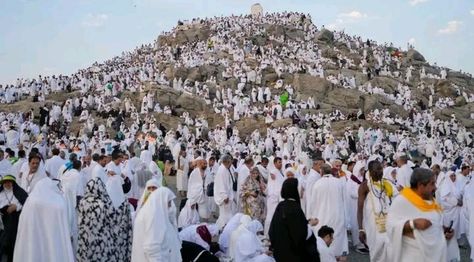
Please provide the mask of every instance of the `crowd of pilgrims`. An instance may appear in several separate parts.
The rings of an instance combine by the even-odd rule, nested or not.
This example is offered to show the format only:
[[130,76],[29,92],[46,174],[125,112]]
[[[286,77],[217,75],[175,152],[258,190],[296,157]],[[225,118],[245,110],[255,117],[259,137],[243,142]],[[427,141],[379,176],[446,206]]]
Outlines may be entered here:
[[[458,239],[462,247],[470,243],[474,226],[474,210],[469,201],[474,195],[469,182],[473,171],[473,135],[453,116],[448,120],[435,119],[433,110],[454,106],[451,97],[435,99],[434,87],[421,81],[447,78],[447,69],[441,68],[439,74],[420,69],[418,89],[425,90],[429,100],[428,106],[414,99],[408,86],[400,83],[395,93],[387,94],[383,88],[360,82],[353,76],[328,74],[324,69],[329,65],[342,69],[359,68],[370,79],[380,75],[409,81],[416,76],[414,67],[402,68],[399,56],[390,54],[388,46],[335,32],[335,39],[363,57],[359,65],[340,52],[336,61],[324,57],[316,42],[311,41],[319,31],[310,21],[311,16],[298,13],[279,13],[260,17],[242,16],[220,17],[182,22],[164,36],[173,37],[184,27],[209,26],[216,33],[204,41],[197,40],[177,47],[162,45],[146,45],[70,76],[42,77],[33,80],[19,79],[16,84],[0,87],[0,102],[14,103],[29,97],[42,105],[38,112],[0,113],[0,209],[2,216],[1,253],[7,261],[315,261],[346,261],[350,252],[369,253],[371,261],[459,261]],[[336,86],[384,96],[410,112],[406,118],[394,114],[387,109],[377,109],[365,113],[361,110],[345,115],[339,110],[329,113],[303,113],[303,109],[318,109],[318,102],[311,97],[301,99],[294,88],[283,81],[284,74],[306,73],[326,79]],[[156,102],[154,90],[148,91],[138,107],[123,93],[142,94],[145,82],[154,82],[202,99],[226,120],[223,126],[210,127],[205,117],[183,112],[179,126],[168,129],[153,116],[152,112],[176,115],[175,108]],[[401,207],[393,204],[426,183],[424,177],[436,177],[435,191],[440,208],[430,230],[420,219],[401,234],[389,210]],[[167,78],[159,61],[171,61],[176,68],[220,64],[226,68],[219,76],[211,76],[204,82]],[[258,45],[250,40],[240,44],[237,39],[265,33],[264,23],[294,27],[305,32],[304,39],[269,36],[274,44]],[[263,114],[268,128],[264,135],[258,130],[243,138],[234,125],[243,118]],[[444,227],[447,233],[430,246],[410,242],[405,235],[406,231],[425,241],[423,232]],[[48,95],[78,91],[82,96],[67,99],[63,104],[45,102]],[[263,72],[272,67],[280,79],[271,86],[261,87]],[[335,136],[332,124],[341,120],[352,120],[342,136]],[[291,117],[293,124],[278,128],[270,127],[273,121]],[[474,95],[455,85],[458,94],[469,103],[474,102]],[[238,79],[235,88],[219,86],[217,79]],[[79,120],[83,126],[77,134],[71,134],[70,125]],[[257,60],[258,67],[252,67],[245,62],[248,57]],[[361,118],[373,123],[372,127],[357,125]],[[227,52],[232,59],[208,54]],[[382,125],[397,126],[397,131],[382,129]],[[210,92],[210,85],[216,86],[214,93]]]

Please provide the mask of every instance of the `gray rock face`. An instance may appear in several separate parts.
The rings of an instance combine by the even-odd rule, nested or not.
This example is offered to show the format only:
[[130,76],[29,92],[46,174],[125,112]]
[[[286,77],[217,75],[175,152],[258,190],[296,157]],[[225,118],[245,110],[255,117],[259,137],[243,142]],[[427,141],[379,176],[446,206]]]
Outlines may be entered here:
[[328,43],[332,43],[334,40],[334,34],[330,31],[326,29],[322,29],[316,36],[316,40]]
[[435,92],[442,96],[447,97],[456,97],[457,95],[455,88],[453,87],[452,86],[450,82],[445,80],[440,80],[442,81],[438,81],[435,85]]
[[458,96],[455,101],[455,105],[459,107],[463,106],[467,104],[466,99],[462,96]]
[[348,89],[342,89],[336,88],[338,89],[333,89],[328,93],[326,102],[336,107],[339,107],[349,109],[355,109],[362,108],[364,103],[363,99],[360,98],[362,98],[362,94],[360,91]]
[[414,49],[410,49],[407,53],[407,59],[408,57],[409,61],[416,62],[426,62],[426,61],[423,55],[416,50]]
[[298,74],[294,76],[292,84],[295,88],[297,92],[300,99],[306,99],[311,96],[316,100],[323,101],[326,97],[327,93],[330,89],[331,83],[324,79],[317,77],[312,76],[305,74]]
[[[270,87],[272,95],[281,95],[282,89],[271,88],[280,78],[286,84],[291,84],[296,92],[293,98],[297,102],[312,97],[320,109],[303,110],[303,113],[329,113],[336,109],[348,114],[360,109],[367,113],[375,109],[389,109],[392,114],[407,117],[409,113],[392,101],[381,95],[369,95],[353,89],[345,89],[338,84],[335,85],[323,78],[311,76],[307,73],[293,73],[283,72],[279,77],[272,65],[261,70],[261,84],[246,83],[244,94],[249,95],[252,87]],[[447,80],[427,79],[420,79],[420,71],[423,66],[427,74],[440,75],[439,67],[429,65],[421,53],[412,49],[404,53],[400,70],[392,64],[390,70],[400,72],[402,77],[374,76],[370,81],[372,87],[379,87],[389,94],[395,94],[400,84],[410,86],[412,96],[416,102],[420,101],[427,105],[430,92],[428,87],[433,84],[435,89],[434,102],[441,97],[450,97],[455,100],[455,107],[443,110],[435,110],[436,116],[442,119],[449,119],[453,113],[461,123],[469,128],[474,128],[474,120],[470,119],[470,115],[474,110],[474,103],[467,103],[463,96],[458,96],[454,83],[469,94],[474,93],[474,79],[459,72],[447,70]],[[323,58],[324,75],[354,77],[357,85],[367,85],[368,77],[359,66],[363,58],[362,51],[351,52],[344,42],[335,41],[334,33],[322,28],[311,41],[317,44]],[[136,108],[141,108],[141,101],[148,91],[155,92],[155,99],[162,107],[170,105],[178,115],[188,111],[192,117],[205,115],[211,128],[217,124],[223,125],[223,116],[214,113],[212,106],[206,105],[205,100],[175,90],[170,87],[149,83],[142,83],[145,87],[145,93],[124,95],[130,97]],[[216,84],[208,84],[211,99],[215,98],[216,87],[235,89],[240,80],[234,77],[223,79],[222,72],[227,69],[221,65],[207,64],[191,68],[175,67],[174,61],[163,61],[156,57],[155,65],[159,72],[163,72],[171,84],[174,78],[178,79],[203,82],[214,76]],[[268,45],[279,51],[283,49],[292,50],[292,48],[276,40],[270,40],[271,36],[297,41],[305,38],[305,33],[297,27],[285,26],[273,24],[263,24],[264,31],[245,39],[235,38],[238,44],[243,45],[244,40],[250,41],[253,45],[266,47]],[[192,25],[176,30],[174,34],[158,36],[158,45],[170,47],[174,50],[181,45],[198,41],[206,41],[216,33],[207,25]],[[266,127],[263,116],[244,118],[235,123],[242,135],[250,134],[255,128],[265,132]],[[5,111],[27,111],[23,108],[33,108],[36,112],[40,104],[21,101],[13,105],[2,105]],[[225,48],[204,53],[204,58],[227,59],[232,63],[233,55]],[[169,129],[182,121],[179,117],[161,114],[157,114],[158,119]],[[336,133],[349,125],[357,125],[361,123],[367,127],[372,123],[365,121],[344,121],[333,124]],[[256,71],[261,64],[251,53],[244,57],[245,65]],[[71,94],[56,94],[54,98],[48,97],[47,102],[64,102]],[[348,58],[354,64],[349,68],[340,68],[338,58],[342,56]],[[291,64],[298,65],[298,61],[289,55],[278,57],[287,66]],[[367,65],[373,69],[376,63],[372,50],[368,50]],[[414,67],[411,82],[405,82],[404,76],[409,65]],[[283,119],[274,122],[271,126],[278,127],[290,125],[292,120]],[[417,89],[422,80],[426,89]],[[308,19],[303,23],[309,23]]]
[[200,25],[196,25],[189,28],[178,29],[175,37],[171,36],[158,36],[158,43],[161,45],[180,45],[185,44],[189,42],[201,41],[205,41],[210,37],[211,31],[206,27]]

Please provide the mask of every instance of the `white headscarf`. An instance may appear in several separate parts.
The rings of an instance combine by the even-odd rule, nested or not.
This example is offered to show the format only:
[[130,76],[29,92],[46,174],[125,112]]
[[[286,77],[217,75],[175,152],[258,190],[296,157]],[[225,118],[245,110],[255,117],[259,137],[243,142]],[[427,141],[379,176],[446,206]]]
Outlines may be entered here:
[[106,184],[107,193],[108,193],[114,207],[115,208],[117,208],[121,206],[124,201],[125,203],[126,199],[125,194],[124,194],[122,186],[123,180],[119,175],[115,175],[109,177]]
[[263,227],[261,223],[257,220],[253,220],[245,224],[241,224],[237,230],[235,230],[232,237],[235,238],[233,249],[233,257],[235,261],[247,261],[261,253],[262,249],[262,245],[256,234],[258,231],[263,231]]
[[231,233],[229,250],[228,254],[231,258],[235,259],[237,245],[239,237],[242,232],[247,230],[247,227],[252,221],[251,217],[247,215],[243,215],[240,219],[240,225]]
[[288,173],[292,173],[294,176],[294,178],[298,178],[299,176],[299,175],[295,170],[294,168],[290,167],[286,169],[285,168],[284,173],[285,179],[288,178]]
[[365,174],[360,174],[361,169],[364,168],[365,168],[365,162],[363,161],[357,161],[354,166],[353,169],[353,175],[357,177],[363,177],[364,175]]
[[138,212],[144,204],[145,199],[153,192],[147,191],[148,187],[154,187],[158,188],[162,186],[156,178],[153,178],[149,180],[146,183],[145,189],[142,195],[139,200],[138,204],[137,211]]
[[[180,253],[181,245],[174,219],[170,216],[175,216],[173,199],[177,198],[172,191],[165,187],[160,187],[151,194],[143,207],[142,211],[138,213],[135,221],[132,252],[132,262],[146,262],[157,261],[161,258],[163,261],[178,262],[182,261]],[[168,206],[171,200],[171,207]]]
[[188,198],[185,205],[180,212],[178,218],[178,222],[177,224],[179,228],[183,228],[187,227],[191,225],[198,224],[200,220],[199,218],[199,214],[196,208],[194,208],[193,210],[191,200],[190,202]]
[[389,166],[385,168],[383,174],[383,178],[384,178],[388,180],[392,181],[395,179],[392,176],[393,171],[396,171],[397,169],[393,167]]
[[38,181],[35,187],[25,202],[19,221],[16,243],[22,243],[21,245],[17,245],[14,250],[14,261],[62,262],[74,262],[74,256],[71,243],[71,235],[68,223],[67,210],[67,204],[58,186],[58,183],[47,177]]
[[308,170],[306,166],[307,165],[302,164],[298,166],[298,172],[297,172],[299,176],[306,176],[304,175],[303,175],[303,171],[306,167],[306,175],[308,174]]
[[238,213],[233,216],[225,226],[222,233],[221,234],[218,242],[221,249],[224,253],[226,253],[230,243],[230,239],[232,232],[240,225],[240,221],[241,217],[245,214],[239,213]]

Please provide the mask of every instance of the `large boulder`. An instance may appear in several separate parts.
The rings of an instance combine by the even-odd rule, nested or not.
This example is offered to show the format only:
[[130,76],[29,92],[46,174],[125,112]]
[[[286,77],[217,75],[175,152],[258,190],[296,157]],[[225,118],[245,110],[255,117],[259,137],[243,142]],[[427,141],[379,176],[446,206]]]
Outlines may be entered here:
[[[394,78],[383,76],[379,76],[381,77],[374,77],[370,82],[373,88],[374,87],[378,87],[384,89],[385,92],[392,95],[397,88],[400,81],[399,81]],[[362,76],[366,78],[366,76],[364,75]]]
[[187,95],[189,94],[182,93],[178,98],[176,101],[176,104],[181,106],[184,110],[191,111],[204,111],[206,107],[204,100],[196,98],[195,96]]
[[286,30],[286,35],[289,39],[296,40],[303,40],[305,35],[305,32],[301,30],[293,28]]
[[273,35],[277,37],[281,37],[280,36],[285,34],[285,28],[283,26],[279,25],[273,25],[265,24],[264,27],[269,35]]
[[271,125],[273,128],[281,128],[286,127],[292,125],[292,120],[288,118],[284,118],[286,119],[282,119],[274,121]]
[[336,88],[331,90],[327,93],[327,97],[326,102],[332,105],[336,108],[341,108],[354,109],[363,108],[364,104],[363,98],[363,93],[357,90],[338,88]]
[[294,86],[297,93],[300,99],[306,99],[311,96],[316,100],[320,101],[324,99],[326,95],[330,88],[331,83],[325,79],[318,77],[313,76],[306,74],[296,74],[293,79],[292,86]]
[[323,29],[317,33],[316,36],[316,40],[323,42],[330,43],[332,43],[334,40],[334,36],[333,32],[330,31],[326,29]]
[[155,98],[160,104],[161,105],[175,105],[175,101],[181,96],[180,92],[171,88],[158,87],[155,89]]
[[177,46],[186,44],[191,42],[200,41],[205,41],[210,37],[211,31],[207,27],[200,25],[193,25],[195,26],[190,26],[186,28],[178,29],[174,37],[171,35],[163,35],[158,37],[158,41],[159,45],[166,45]]
[[236,122],[235,126],[239,131],[239,135],[244,136],[244,137],[250,135],[253,131],[257,129],[259,130],[261,134],[265,134],[266,130],[265,122],[261,119],[249,118],[244,118],[237,122]]
[[467,104],[466,99],[462,96],[458,96],[455,100],[455,106],[463,106]]
[[407,56],[408,60],[412,62],[426,62],[426,61],[423,55],[416,50],[414,49],[410,49],[409,51],[408,49]]
[[440,80],[442,81],[438,81],[435,85],[435,92],[440,95],[446,97],[455,97],[457,96],[457,92],[455,88],[453,87],[449,81],[445,80]]

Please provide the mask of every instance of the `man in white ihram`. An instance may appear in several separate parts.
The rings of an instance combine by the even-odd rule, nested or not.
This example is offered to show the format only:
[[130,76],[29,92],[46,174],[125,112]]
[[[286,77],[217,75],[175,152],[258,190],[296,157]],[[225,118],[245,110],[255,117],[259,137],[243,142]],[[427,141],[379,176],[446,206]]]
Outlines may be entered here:
[[414,170],[410,182],[410,187],[406,187],[401,191],[399,196],[395,198],[388,212],[386,227],[390,245],[388,245],[388,258],[394,262],[410,261],[443,262],[447,261],[447,244],[446,239],[451,239],[454,235],[454,230],[444,227],[442,213],[440,205],[434,200],[433,195],[436,188],[436,179],[431,170],[418,168]]
[[221,162],[222,162],[217,171],[214,182],[214,202],[218,205],[219,209],[219,217],[216,222],[221,230],[234,214],[236,209],[236,204],[235,193],[233,189],[233,184],[236,180],[230,170],[232,162],[232,157],[229,155],[224,155]]

